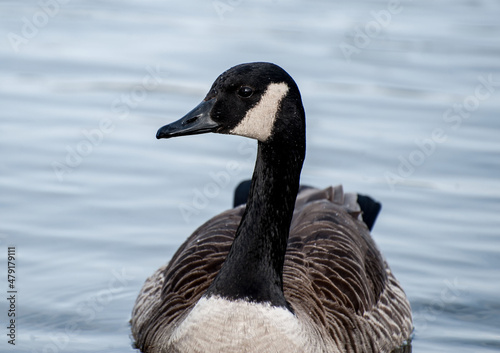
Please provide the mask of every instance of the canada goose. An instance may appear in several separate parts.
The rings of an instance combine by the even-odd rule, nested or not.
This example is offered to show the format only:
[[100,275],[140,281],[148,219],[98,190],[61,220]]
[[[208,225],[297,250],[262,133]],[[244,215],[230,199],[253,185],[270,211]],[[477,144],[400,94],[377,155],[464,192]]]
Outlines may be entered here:
[[[242,352],[251,353],[274,352],[328,353],[345,352],[389,352],[402,346],[410,337],[412,329],[411,310],[405,294],[378,250],[365,223],[359,218],[361,210],[355,194],[344,194],[341,187],[322,189],[304,188],[297,197],[300,175],[305,153],[305,115],[297,85],[283,69],[271,63],[249,63],[235,66],[219,76],[202,102],[180,120],[160,128],[157,133],[157,139],[212,132],[239,135],[258,140],[257,160],[246,204],[219,214],[198,228],[181,246],[167,265],[163,266],[147,279],[136,301],[131,320],[132,331],[137,347],[144,352],[215,353]],[[364,199],[365,207],[374,219],[378,210],[375,202]]]

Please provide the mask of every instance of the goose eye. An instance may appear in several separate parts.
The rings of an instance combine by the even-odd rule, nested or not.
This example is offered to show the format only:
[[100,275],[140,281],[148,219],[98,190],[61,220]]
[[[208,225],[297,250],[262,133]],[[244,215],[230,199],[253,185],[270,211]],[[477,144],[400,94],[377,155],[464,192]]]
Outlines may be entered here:
[[240,87],[237,93],[240,97],[244,98],[248,98],[249,97],[253,94],[253,90],[252,88],[247,86]]

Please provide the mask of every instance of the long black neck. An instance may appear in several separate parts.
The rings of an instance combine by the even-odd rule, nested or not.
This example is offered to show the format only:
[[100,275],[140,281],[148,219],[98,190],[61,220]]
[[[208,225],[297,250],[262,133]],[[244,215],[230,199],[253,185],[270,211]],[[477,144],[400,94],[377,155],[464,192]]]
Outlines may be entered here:
[[283,267],[290,226],[299,185],[300,174],[305,154],[305,144],[304,129],[296,136],[286,136],[280,141],[272,139],[268,142],[259,142],[258,148],[257,159],[246,209],[236,233],[234,241],[227,258],[219,273],[207,292],[207,296],[216,295],[233,300],[243,299],[255,302],[268,302],[275,306],[289,307],[283,295]]

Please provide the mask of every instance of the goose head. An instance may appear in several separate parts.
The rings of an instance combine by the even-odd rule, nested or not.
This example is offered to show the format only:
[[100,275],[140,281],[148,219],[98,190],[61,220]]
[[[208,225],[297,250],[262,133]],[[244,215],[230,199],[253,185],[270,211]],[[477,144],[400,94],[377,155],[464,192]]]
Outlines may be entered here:
[[224,72],[216,79],[208,93],[201,103],[179,120],[160,128],[156,135],[158,139],[212,132],[223,134],[238,135],[258,140],[263,143],[267,143],[277,140],[291,140],[296,141],[305,139],[305,116],[300,94],[296,84],[289,74],[280,67],[271,63],[257,62],[237,65]]
[[300,179],[300,174],[305,154],[305,116],[300,94],[296,84],[287,72],[275,64],[258,62],[238,65],[222,73],[215,81],[203,101],[182,118],[159,129],[157,133],[158,139],[212,132],[216,133],[237,135],[258,140],[257,158],[245,211],[234,237],[234,241],[222,267],[204,296],[271,304],[292,311],[283,294],[283,268],[288,236]]

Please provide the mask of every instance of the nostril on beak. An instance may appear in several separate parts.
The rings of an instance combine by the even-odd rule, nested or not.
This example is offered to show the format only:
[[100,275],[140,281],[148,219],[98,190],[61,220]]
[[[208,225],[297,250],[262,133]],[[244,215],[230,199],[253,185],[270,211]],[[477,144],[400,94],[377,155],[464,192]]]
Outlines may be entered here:
[[186,122],[182,125],[188,125],[193,123],[197,121],[199,117],[200,116],[196,116],[194,117],[189,119],[185,121]]

